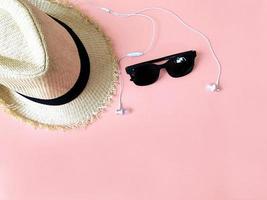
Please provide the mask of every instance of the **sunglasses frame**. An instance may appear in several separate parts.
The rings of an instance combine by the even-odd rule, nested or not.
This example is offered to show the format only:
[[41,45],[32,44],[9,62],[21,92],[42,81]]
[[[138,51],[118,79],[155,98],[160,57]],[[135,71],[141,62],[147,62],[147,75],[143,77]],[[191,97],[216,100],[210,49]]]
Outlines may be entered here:
[[[191,50],[191,51],[182,52],[182,53],[175,54],[160,58],[144,62],[136,64],[126,67],[126,71],[131,77],[131,81],[133,81],[132,78],[132,74],[134,74],[134,73],[137,68],[144,67],[145,64],[154,64],[154,66],[160,70],[167,67],[166,66],[166,65],[168,62],[170,60],[177,57],[182,57],[189,56],[194,58],[195,59],[197,55],[196,51],[195,50]],[[164,61],[166,61],[167,59],[167,62],[162,64],[155,64],[156,63]]]

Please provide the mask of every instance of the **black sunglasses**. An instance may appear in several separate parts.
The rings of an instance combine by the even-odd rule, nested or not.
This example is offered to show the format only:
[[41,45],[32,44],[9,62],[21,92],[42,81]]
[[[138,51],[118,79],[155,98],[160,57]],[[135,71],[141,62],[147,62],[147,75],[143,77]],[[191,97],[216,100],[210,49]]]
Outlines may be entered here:
[[[131,81],[133,81],[136,85],[140,86],[144,86],[149,85],[154,83],[158,80],[161,68],[165,68],[170,76],[176,78],[184,76],[190,73],[193,69],[196,56],[197,56],[196,51],[190,51],[185,52],[177,54],[176,54],[161,58],[133,65],[126,68],[126,72],[131,76]],[[155,64],[161,62],[163,61],[168,61],[163,64]]]

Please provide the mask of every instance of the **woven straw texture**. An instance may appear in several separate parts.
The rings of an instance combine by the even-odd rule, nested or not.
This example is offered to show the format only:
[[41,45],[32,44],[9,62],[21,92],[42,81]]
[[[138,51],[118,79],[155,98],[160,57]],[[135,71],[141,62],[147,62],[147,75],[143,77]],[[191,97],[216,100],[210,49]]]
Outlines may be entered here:
[[[31,124],[36,127],[44,127],[52,129],[67,129],[85,126],[94,121],[110,102],[115,92],[118,79],[118,65],[117,60],[114,55],[109,40],[95,23],[86,16],[82,15],[79,11],[68,4],[56,2],[49,0],[16,0],[21,8],[15,13],[9,13],[7,8],[5,11],[2,4],[0,7],[0,27],[5,27],[0,29],[0,42],[3,48],[0,48],[0,102],[6,109],[10,113],[20,119]],[[15,92],[18,92],[38,98],[54,98],[62,95],[72,87],[77,79],[80,69],[80,65],[76,47],[70,37],[62,27],[43,13],[39,11],[39,9],[67,24],[79,37],[86,48],[90,58],[90,78],[84,91],[76,99],[69,103],[59,106],[49,106],[36,103],[24,98]],[[8,34],[2,30],[13,30]],[[30,1],[35,7],[29,6]],[[15,0],[2,0],[5,2]],[[17,25],[19,21],[22,25]],[[14,19],[17,20],[15,24]]]

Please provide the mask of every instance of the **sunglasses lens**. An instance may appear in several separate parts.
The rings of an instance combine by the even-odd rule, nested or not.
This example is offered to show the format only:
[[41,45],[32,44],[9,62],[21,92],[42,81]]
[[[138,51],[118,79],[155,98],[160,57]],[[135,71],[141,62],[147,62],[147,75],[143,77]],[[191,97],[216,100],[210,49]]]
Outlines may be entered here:
[[172,59],[168,61],[166,69],[170,76],[175,77],[181,77],[186,75],[192,72],[194,64],[195,57],[193,56],[187,55],[185,56],[177,57]]
[[143,64],[136,68],[132,69],[131,74],[130,72],[131,78],[131,79],[136,85],[140,86],[144,86],[152,84],[157,81],[159,76],[160,70],[160,69],[156,68],[158,67],[152,64]]

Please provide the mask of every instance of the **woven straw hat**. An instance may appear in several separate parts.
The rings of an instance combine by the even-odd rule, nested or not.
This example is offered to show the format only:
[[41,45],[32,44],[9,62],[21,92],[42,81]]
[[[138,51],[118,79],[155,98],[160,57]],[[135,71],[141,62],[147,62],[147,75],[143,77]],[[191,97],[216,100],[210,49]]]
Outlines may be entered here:
[[115,90],[118,77],[118,66],[117,61],[113,55],[111,47],[103,32],[91,20],[69,5],[53,2],[50,0],[1,0],[0,7],[0,102],[10,113],[19,118],[36,126],[55,128],[71,128],[86,125],[94,120],[110,101]]

